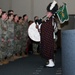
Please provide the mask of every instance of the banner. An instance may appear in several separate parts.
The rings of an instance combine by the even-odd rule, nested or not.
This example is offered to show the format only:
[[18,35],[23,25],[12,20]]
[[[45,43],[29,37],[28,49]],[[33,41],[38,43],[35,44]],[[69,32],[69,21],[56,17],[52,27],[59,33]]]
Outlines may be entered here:
[[69,20],[69,17],[66,4],[65,3],[57,10],[56,14],[57,13],[58,18],[60,22],[60,23],[64,23],[64,22]]

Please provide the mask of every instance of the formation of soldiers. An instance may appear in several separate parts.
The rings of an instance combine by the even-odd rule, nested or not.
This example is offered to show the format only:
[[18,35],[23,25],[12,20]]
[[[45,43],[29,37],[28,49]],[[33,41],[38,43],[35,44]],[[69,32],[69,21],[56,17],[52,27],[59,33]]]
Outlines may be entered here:
[[0,9],[0,65],[8,63],[10,61],[20,58],[22,56],[26,56],[25,51],[27,46],[28,36],[27,32],[28,30],[28,18],[27,14],[23,15],[23,17],[19,16],[16,14],[15,15],[13,10],[8,10],[8,13],[5,12],[7,11],[2,11],[1,7]]

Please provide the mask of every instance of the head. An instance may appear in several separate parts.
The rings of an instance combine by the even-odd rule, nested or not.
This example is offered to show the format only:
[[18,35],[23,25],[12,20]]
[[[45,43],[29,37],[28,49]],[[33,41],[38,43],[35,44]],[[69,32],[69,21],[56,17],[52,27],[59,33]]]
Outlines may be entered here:
[[27,14],[24,14],[23,17],[23,21],[28,21],[28,18]]
[[7,16],[8,18],[6,11],[3,11],[1,15],[1,17],[3,20],[7,20]]
[[18,18],[19,19],[17,14],[15,14],[13,20],[14,18],[14,22],[18,22]]
[[14,16],[11,12],[9,15],[8,13],[8,18],[9,20],[13,20]]
[[34,21],[39,19],[38,15],[37,17],[36,15],[34,18]]
[[58,9],[58,6],[56,1],[51,2],[49,5],[48,5],[46,9],[47,9],[47,17],[49,17],[49,18],[54,14],[55,14]]
[[19,16],[19,18],[18,22],[21,23],[23,22],[21,21],[23,21],[21,16]]
[[12,10],[8,10],[8,14],[14,14],[14,11]]

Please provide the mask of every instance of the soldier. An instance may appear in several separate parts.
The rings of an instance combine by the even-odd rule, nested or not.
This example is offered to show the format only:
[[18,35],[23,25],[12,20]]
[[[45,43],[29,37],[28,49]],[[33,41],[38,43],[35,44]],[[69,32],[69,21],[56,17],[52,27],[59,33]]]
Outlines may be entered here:
[[[1,44],[1,20],[2,9],[0,7],[0,44]],[[0,65],[2,65],[1,59],[2,57],[1,46],[1,45],[0,46]]]
[[[39,43],[34,41],[33,42],[33,53],[36,55],[40,54],[38,53],[39,51],[38,52]],[[37,16],[34,17],[34,21],[35,23],[37,19],[38,21],[39,17]]]
[[14,48],[14,25],[13,18],[13,14],[8,14],[8,19],[7,23],[8,27],[8,57],[11,57],[12,56],[15,49]]
[[18,24],[17,28],[19,41],[19,45],[21,46],[20,54],[22,54],[23,41],[23,21],[21,16],[19,16]]
[[5,60],[7,56],[8,52],[7,47],[7,38],[8,40],[7,28],[8,28],[7,25],[6,18],[7,20],[7,15],[5,11],[3,11],[1,17],[0,25],[1,31],[0,37],[1,35],[0,41],[1,45],[0,43],[0,49],[1,53],[2,53],[0,58],[1,58],[2,61],[3,59],[2,63],[7,64],[8,62],[9,61]]
[[15,23],[14,28],[14,36],[15,40],[14,38],[15,44],[15,48],[14,55],[15,53],[14,57],[15,59],[19,58],[19,53],[21,49],[21,45],[20,47],[19,42],[20,37],[17,36],[19,36],[18,31],[18,15],[16,13],[14,16],[14,25]]
[[28,17],[26,13],[24,16],[23,14],[23,38],[22,36],[23,40],[23,47],[22,48],[23,54],[25,57],[24,53],[27,54],[28,52],[28,47],[27,49],[28,45],[27,46],[28,38]]
[[18,25],[16,27],[16,33],[17,43],[18,53],[19,57],[20,57],[22,46],[22,40],[23,42],[22,35],[23,34],[22,31],[23,33],[22,26],[23,28],[22,23],[22,17],[19,17],[18,20]]

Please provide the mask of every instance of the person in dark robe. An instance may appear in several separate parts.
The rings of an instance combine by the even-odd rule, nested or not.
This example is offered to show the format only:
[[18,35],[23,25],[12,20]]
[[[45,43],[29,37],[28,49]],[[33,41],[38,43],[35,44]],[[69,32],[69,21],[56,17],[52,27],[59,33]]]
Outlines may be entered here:
[[48,19],[44,22],[42,22],[41,29],[41,35],[40,33],[41,37],[41,41],[40,46],[41,47],[40,54],[47,59],[49,63],[46,65],[44,66],[47,67],[54,67],[55,66],[54,59],[54,40],[53,36],[54,28],[52,24],[54,24],[52,22],[53,18],[52,17],[58,9],[58,6],[56,1],[54,1],[50,3],[47,7],[47,14],[46,14]]

